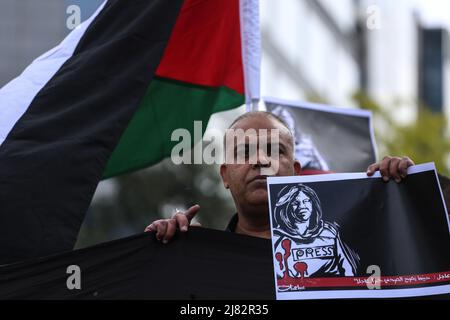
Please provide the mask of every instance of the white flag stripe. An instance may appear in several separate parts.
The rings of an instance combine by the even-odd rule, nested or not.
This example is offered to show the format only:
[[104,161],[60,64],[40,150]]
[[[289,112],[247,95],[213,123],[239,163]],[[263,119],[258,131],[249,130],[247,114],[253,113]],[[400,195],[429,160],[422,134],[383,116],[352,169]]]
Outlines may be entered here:
[[107,1],[105,1],[89,19],[85,21],[76,28],[57,46],[36,59],[25,69],[21,75],[10,82],[0,89],[0,146],[4,142],[7,136],[20,118],[26,111],[36,96],[42,89],[58,71],[61,67],[73,54],[80,40],[83,36],[91,23],[103,8]]

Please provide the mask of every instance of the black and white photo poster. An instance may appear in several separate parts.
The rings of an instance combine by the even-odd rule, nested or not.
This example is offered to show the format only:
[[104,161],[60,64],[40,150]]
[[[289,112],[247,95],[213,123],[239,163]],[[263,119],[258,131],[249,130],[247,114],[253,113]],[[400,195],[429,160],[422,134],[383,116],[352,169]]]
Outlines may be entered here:
[[365,171],[369,165],[376,162],[376,147],[372,123],[372,115],[370,111],[358,109],[342,108],[307,102],[297,102],[271,98],[264,98],[266,109],[285,121],[295,136],[295,155],[302,165],[302,175],[336,172],[358,172]]
[[275,287],[277,299],[369,298],[404,297],[450,293],[450,247],[449,220],[434,164],[429,163],[410,167],[406,179],[399,183],[392,181],[384,183],[378,171],[372,178],[363,173],[352,173],[283,177],[268,177]]

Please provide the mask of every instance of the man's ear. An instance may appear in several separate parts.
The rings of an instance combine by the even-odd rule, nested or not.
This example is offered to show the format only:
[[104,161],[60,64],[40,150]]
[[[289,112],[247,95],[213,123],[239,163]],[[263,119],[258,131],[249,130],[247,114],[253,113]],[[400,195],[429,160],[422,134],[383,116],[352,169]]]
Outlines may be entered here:
[[301,165],[299,161],[298,160],[294,160],[294,174],[296,175],[300,175],[301,171]]
[[220,173],[223,183],[224,187],[227,189],[229,189],[229,186],[227,177],[226,172],[227,172],[227,168],[226,164],[221,164],[220,169]]

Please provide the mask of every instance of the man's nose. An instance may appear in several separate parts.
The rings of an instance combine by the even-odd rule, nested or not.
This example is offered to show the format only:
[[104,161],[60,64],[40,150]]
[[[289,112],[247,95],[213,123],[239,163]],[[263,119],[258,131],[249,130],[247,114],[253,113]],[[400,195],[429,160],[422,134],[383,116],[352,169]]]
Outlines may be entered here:
[[270,158],[264,150],[258,150],[256,162],[253,166],[258,168],[261,167],[270,167],[271,165],[271,160]]

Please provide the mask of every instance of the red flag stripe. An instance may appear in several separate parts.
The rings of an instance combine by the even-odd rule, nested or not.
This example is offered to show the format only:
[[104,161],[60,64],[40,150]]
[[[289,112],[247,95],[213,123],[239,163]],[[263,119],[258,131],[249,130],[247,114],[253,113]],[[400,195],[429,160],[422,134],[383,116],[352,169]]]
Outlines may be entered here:
[[225,86],[239,93],[244,95],[244,87],[239,10],[239,0],[185,0],[161,62],[156,72],[158,76],[168,78],[193,84],[209,86]]

